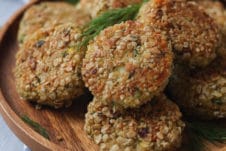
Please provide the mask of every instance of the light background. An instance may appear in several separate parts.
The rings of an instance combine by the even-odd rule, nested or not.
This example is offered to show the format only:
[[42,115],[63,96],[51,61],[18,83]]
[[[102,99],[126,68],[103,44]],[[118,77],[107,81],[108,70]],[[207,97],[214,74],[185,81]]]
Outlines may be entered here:
[[[4,121],[1,115],[0,116],[0,151],[25,151],[29,150],[13,133],[8,127]],[[7,20],[12,16],[14,12],[24,5],[26,0],[0,0],[0,27],[2,27]]]

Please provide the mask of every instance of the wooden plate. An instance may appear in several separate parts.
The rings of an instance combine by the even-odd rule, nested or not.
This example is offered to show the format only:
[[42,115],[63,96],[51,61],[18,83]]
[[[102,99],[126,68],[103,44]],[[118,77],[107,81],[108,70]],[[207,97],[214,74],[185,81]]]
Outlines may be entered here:
[[[18,26],[21,18],[25,10],[36,2],[32,2],[27,5],[16,13],[5,26],[2,30],[0,34],[0,89],[1,87],[0,96],[0,111],[7,124],[20,139],[34,151],[45,151],[49,150],[58,151],[97,151],[98,147],[88,139],[83,129],[84,123],[84,117],[88,103],[92,100],[92,96],[88,94],[74,101],[73,106],[67,109],[54,110],[49,108],[44,108],[41,110],[36,110],[33,105],[21,100],[16,91],[15,86],[15,82],[12,71],[14,67],[15,63],[15,55],[18,49],[17,36]],[[20,117],[22,115],[27,115],[33,120],[39,123],[49,132],[50,140],[46,139],[34,131],[27,125],[22,121]],[[216,147],[209,147],[213,150],[218,151],[225,151],[226,148],[222,147],[216,149]],[[180,151],[183,149],[179,149]]]
[[[40,110],[36,110],[33,105],[25,101],[21,100],[16,91],[15,85],[15,81],[13,75],[12,70],[15,64],[15,55],[18,49],[17,36],[18,27],[19,23],[24,11],[34,3],[34,1],[17,12],[3,28],[1,32],[0,39],[0,86],[1,90],[0,97],[0,111],[3,117],[8,125],[19,138],[33,150],[42,151],[50,150],[59,151],[71,150],[86,151],[95,151],[99,148],[89,140],[85,134],[83,130],[84,122],[84,115],[86,111],[87,105],[92,98],[90,95],[84,96],[74,101],[73,106],[67,109],[55,110],[48,108],[44,108]],[[27,115],[33,120],[39,123],[48,131],[50,137],[50,141],[44,138],[33,130],[21,120],[20,115]]]

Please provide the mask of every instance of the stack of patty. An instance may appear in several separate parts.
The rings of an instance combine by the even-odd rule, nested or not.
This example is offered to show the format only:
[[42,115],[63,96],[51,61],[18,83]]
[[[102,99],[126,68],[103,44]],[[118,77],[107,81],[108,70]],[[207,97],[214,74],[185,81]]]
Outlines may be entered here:
[[225,47],[226,39],[226,11],[222,3],[218,1],[204,0],[200,0],[195,4],[197,5],[210,16],[213,18],[219,29],[222,34],[222,38],[221,43],[219,47],[216,52],[217,56],[215,58],[210,64],[203,68],[190,68],[186,66],[179,64],[175,65],[174,71],[167,89],[169,95],[180,107],[187,115],[203,119],[217,119],[226,117],[226,51]]
[[225,104],[226,100],[226,51],[225,46],[226,38],[226,12],[222,3],[218,1],[207,0],[185,1],[184,0],[170,1],[165,0],[161,1],[157,1],[148,2],[142,7],[138,16],[139,21],[150,24],[154,27],[165,31],[168,35],[172,43],[172,46],[175,57],[174,69],[167,89],[170,98],[177,103],[184,112],[188,115],[203,119],[211,119],[226,118],[226,112]]
[[123,23],[115,25],[104,30],[90,43],[84,60],[83,61],[82,74],[84,82],[94,95],[94,100],[89,105],[85,123],[85,130],[90,137],[99,145],[101,150],[108,150],[112,151],[123,150],[127,151],[144,150],[173,150],[180,145],[184,124],[181,120],[181,114],[178,107],[174,103],[167,99],[163,92],[168,82],[169,77],[171,73],[173,61],[173,54],[170,46],[164,33],[138,22],[128,21]]
[[[16,56],[16,61],[15,74],[17,90],[21,97],[29,101],[33,101],[39,104],[51,106],[57,108],[71,105],[72,100],[83,94],[85,86],[83,80],[94,95],[94,101],[90,103],[86,117],[85,131],[99,145],[101,150],[123,150],[127,151],[132,150],[173,150],[180,146],[184,124],[181,120],[181,114],[177,105],[170,101],[163,93],[172,71],[173,59],[173,54],[169,43],[165,34],[141,23],[130,21],[110,27],[100,33],[89,45],[86,54],[86,49],[77,46],[81,41],[82,27],[89,22],[90,18],[94,18],[101,13],[110,9],[123,7],[141,2],[140,0],[128,1],[113,1],[109,3],[105,1],[98,1],[99,5],[95,8],[95,2],[82,1],[75,7],[66,3],[60,2],[45,2],[35,5],[28,9],[21,21],[18,38],[20,48]],[[90,5],[95,9],[86,9]]]
[[[27,100],[36,102],[43,105],[47,105],[57,108],[70,105],[74,99],[83,94],[86,85],[94,96],[93,101],[89,104],[85,122],[85,131],[94,142],[100,146],[100,150],[113,151],[169,151],[174,150],[180,146],[183,130],[185,125],[181,119],[182,115],[177,105],[169,99],[173,99],[186,114],[206,119],[221,118],[226,116],[225,104],[226,100],[226,47],[224,43],[226,35],[225,12],[224,7],[219,1],[202,0],[198,1],[180,0],[151,0],[143,4],[137,16],[135,21],[128,21],[106,28],[90,42],[86,49],[77,46],[81,41],[82,29],[89,21],[108,10],[125,7],[143,2],[140,0],[81,0],[76,7],[62,2],[44,2],[33,6],[25,13],[21,22],[19,34],[20,49],[17,54],[15,71],[16,85],[20,96]],[[164,93],[166,86],[168,98]]]
[[[192,114],[196,113],[198,117],[204,113],[209,119],[212,115],[207,112],[213,112],[216,118],[226,116],[223,105],[221,101],[224,96],[225,86],[225,65],[223,68],[225,54],[223,42],[224,38],[222,31],[224,31],[222,20],[213,18],[214,13],[210,13],[204,9],[201,3],[184,0],[151,0],[142,6],[138,15],[136,21],[128,21],[108,28],[102,31],[94,40],[89,43],[88,49],[84,60],[83,61],[82,74],[85,84],[94,95],[94,100],[90,103],[86,117],[85,130],[89,136],[96,143],[100,145],[100,149],[113,151],[122,150],[128,151],[173,150],[179,146],[184,125],[181,119],[181,114],[177,106],[168,99],[163,92],[171,76],[168,88],[169,96],[186,112]],[[211,96],[206,96],[201,100],[192,100],[198,95],[193,93],[191,87],[196,87],[202,94],[205,88],[206,94],[220,97],[220,100]],[[179,73],[191,79],[189,72],[193,72],[195,76],[200,78],[188,80],[178,76]],[[202,108],[195,110],[193,104],[200,104],[205,103]],[[222,107],[209,105],[209,100],[222,105]],[[223,65],[218,68],[214,69],[216,65]],[[212,88],[215,92],[209,93]],[[216,86],[211,86],[214,81]],[[202,78],[207,80],[202,82]],[[166,134],[163,129],[167,130]],[[182,79],[184,83],[180,82]],[[198,86],[197,81],[200,82]]]

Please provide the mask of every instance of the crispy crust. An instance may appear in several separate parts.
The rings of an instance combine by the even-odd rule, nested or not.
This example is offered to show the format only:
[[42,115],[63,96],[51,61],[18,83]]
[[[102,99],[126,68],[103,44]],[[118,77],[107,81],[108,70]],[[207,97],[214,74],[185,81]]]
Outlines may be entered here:
[[180,146],[184,124],[181,120],[181,114],[176,104],[167,99],[164,95],[160,95],[151,102],[145,105],[138,109],[132,109],[122,110],[116,106],[112,104],[105,104],[101,101],[95,98],[93,102],[92,101],[88,107],[88,112],[86,115],[85,128],[84,128],[89,137],[97,144],[100,146],[100,150],[105,151],[118,151],[119,149],[123,151],[134,151],[138,150],[143,151],[171,151]]
[[226,13],[223,4],[218,1],[206,0],[196,0],[201,9],[203,9],[206,13],[212,17],[219,27],[223,36],[222,44],[218,51],[218,56],[214,62],[210,66],[205,69],[197,71],[188,70],[182,66],[177,66],[168,86],[168,90],[171,96],[185,112],[186,114],[204,119],[217,119],[226,117],[226,88],[225,90],[226,84],[226,74],[225,70],[226,64],[226,60],[225,62],[226,56],[225,38],[226,32]]
[[97,17],[97,16],[106,11],[113,9],[126,7],[133,4],[141,3],[143,1],[141,0],[81,0],[80,2],[84,9],[88,11],[92,17],[93,18]]
[[58,25],[64,23],[70,23],[70,22],[78,26],[82,26],[88,23],[91,19],[89,15],[86,11],[82,10],[80,6],[75,7],[72,5],[68,4],[64,2],[43,2],[36,5],[31,6],[25,13],[21,21],[19,30],[18,39],[20,43],[23,43],[27,38],[28,37],[41,28],[43,28],[50,27],[54,25]]
[[221,36],[217,25],[213,19],[209,16],[194,2],[188,2],[185,0],[151,0],[142,6],[137,19],[141,22],[145,23],[155,28],[158,28],[166,32],[169,36],[172,43],[174,52],[176,56],[177,61],[184,64],[188,65],[191,67],[205,67],[213,61],[216,56],[216,51],[220,44]]
[[221,31],[222,35],[222,42],[221,46],[218,50],[218,59],[221,59],[222,62],[226,63],[226,11],[223,4],[219,1],[205,0],[200,0],[196,2],[199,4],[199,5],[201,9],[202,9],[215,20]]
[[225,66],[221,66],[217,63],[212,65],[209,67],[201,71],[190,71],[185,68],[181,66],[177,66],[174,71],[174,73],[170,81],[167,89],[170,95],[177,103],[183,110],[186,114],[204,119],[217,119],[226,117],[226,73]]
[[173,56],[170,45],[167,41],[165,37],[161,32],[155,31],[151,28],[139,23],[129,21],[108,28],[103,31],[89,44],[86,56],[83,62],[82,75],[86,85],[96,97],[100,97],[111,102],[112,101],[125,107],[137,107],[150,100],[153,96],[157,95],[164,90],[165,87],[168,82],[168,79],[171,74],[172,63],[173,61]]
[[80,41],[81,31],[72,24],[62,24],[64,25],[54,26],[55,27],[41,29],[32,35],[23,45],[18,52],[16,56],[16,65],[14,73],[15,74],[16,84],[17,90],[21,97],[27,100],[35,101],[39,104],[44,104],[58,108],[64,106],[68,106],[72,103],[72,99],[83,94],[84,85],[81,76],[81,68],[82,60],[85,54],[85,50],[78,50],[77,47],[78,42]]
[[226,33],[225,29],[226,31],[226,20],[225,22],[226,17],[226,13],[224,7],[224,6],[220,1],[216,0],[212,1],[214,0],[200,0],[196,2],[199,4],[200,8],[204,10],[209,16],[213,18],[220,27],[221,28],[225,28],[223,29]]

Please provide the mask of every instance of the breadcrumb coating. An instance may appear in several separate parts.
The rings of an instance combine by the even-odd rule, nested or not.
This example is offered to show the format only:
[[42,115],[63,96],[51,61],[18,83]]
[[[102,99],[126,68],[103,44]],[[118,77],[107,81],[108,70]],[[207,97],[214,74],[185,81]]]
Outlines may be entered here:
[[214,119],[225,118],[226,116],[226,66],[221,66],[217,63],[212,65],[207,68],[200,71],[192,71],[188,70],[184,67],[180,66],[175,67],[173,76],[170,81],[167,89],[172,99],[176,101],[180,108],[187,114],[191,116],[198,117],[202,119]]
[[85,50],[79,50],[77,46],[81,39],[81,30],[72,24],[61,24],[63,25],[56,26],[49,28],[44,28],[39,30],[30,37],[23,45],[17,53],[16,58],[16,64],[14,72],[16,83],[17,90],[21,97],[27,100],[36,102],[40,104],[48,105],[57,108],[65,106],[70,106],[73,99],[83,94],[84,84],[81,77],[81,72],[82,60],[85,54]]
[[223,4],[219,1],[215,0],[216,1],[208,0],[199,0],[197,2],[201,8],[202,9],[216,21],[217,25],[218,25],[222,35],[222,39],[221,46],[218,50],[218,58],[221,59],[222,62],[226,63],[226,11]]
[[156,31],[149,26],[144,26],[143,24],[131,21],[129,21],[115,25],[104,30],[90,43],[83,63],[82,71],[83,79],[87,87],[90,89],[94,96],[104,98],[102,99],[119,104],[126,108],[129,107],[137,107],[145,103],[158,94],[163,91],[168,82],[168,79],[171,74],[171,72],[173,61],[173,54],[171,50],[171,46],[164,35],[160,31]]
[[21,45],[30,35],[31,35],[35,32],[41,28],[46,28],[64,23],[72,23],[78,26],[83,26],[88,23],[91,19],[90,15],[79,6],[79,5],[76,7],[67,3],[63,2],[42,2],[37,4],[30,7],[25,13],[21,21],[19,29],[18,38],[18,39]]
[[122,110],[113,104],[106,104],[94,97],[94,101],[89,104],[88,108],[88,112],[86,115],[85,128],[84,128],[89,137],[97,144],[99,145],[101,151],[165,151],[172,151],[179,147],[181,142],[182,137],[182,133],[185,125],[181,120],[181,114],[176,104],[167,99],[164,95],[160,95],[147,104],[141,107],[136,109],[132,109]]
[[201,9],[199,7],[195,2],[188,2],[185,0],[151,0],[142,6],[137,18],[139,21],[155,28],[158,28],[166,32],[170,38],[172,42],[173,50],[175,54],[177,62],[187,65],[192,68],[197,67],[205,67],[211,63],[216,57],[216,52],[220,45],[221,41],[221,36],[217,25],[214,20]]

